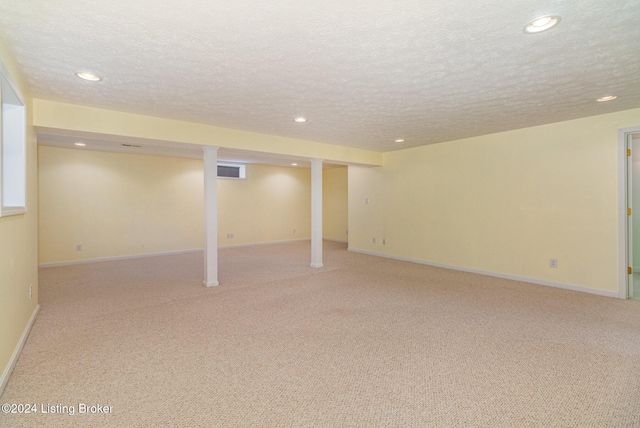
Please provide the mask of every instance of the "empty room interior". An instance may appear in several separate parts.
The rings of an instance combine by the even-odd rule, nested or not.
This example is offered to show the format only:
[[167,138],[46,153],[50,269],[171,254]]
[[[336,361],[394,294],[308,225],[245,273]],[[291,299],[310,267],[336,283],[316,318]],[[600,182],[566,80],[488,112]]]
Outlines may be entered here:
[[531,2],[396,1],[319,2],[282,0],[267,3],[199,1],[77,3],[69,0],[22,2],[0,0],[0,373],[0,426],[406,427],[640,427],[640,46],[639,1]]

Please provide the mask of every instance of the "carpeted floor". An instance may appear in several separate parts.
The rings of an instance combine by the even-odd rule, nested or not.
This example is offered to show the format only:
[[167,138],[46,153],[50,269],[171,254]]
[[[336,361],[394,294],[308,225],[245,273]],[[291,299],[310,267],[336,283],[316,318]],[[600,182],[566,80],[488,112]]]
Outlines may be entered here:
[[[614,299],[346,252],[345,244],[325,242],[325,269],[309,269],[308,242],[220,250],[220,287],[202,288],[202,253],[40,269],[41,310],[0,403],[35,403],[39,413],[24,415],[0,414],[1,427],[103,427],[640,427],[640,302]],[[79,414],[80,404],[111,406],[110,414]]]

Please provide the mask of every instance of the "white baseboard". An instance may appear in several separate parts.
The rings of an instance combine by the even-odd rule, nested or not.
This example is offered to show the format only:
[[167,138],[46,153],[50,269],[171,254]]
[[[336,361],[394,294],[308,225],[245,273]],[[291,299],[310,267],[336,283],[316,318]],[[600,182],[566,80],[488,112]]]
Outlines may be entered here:
[[530,283],[581,292],[609,297],[619,298],[618,292],[594,289],[578,285],[549,281],[532,278],[477,269],[463,267],[403,257],[352,248],[348,248],[348,251],[369,255],[387,258],[442,268],[461,271],[511,280]]
[[347,240],[343,240],[327,238],[323,238],[324,241],[328,241],[335,242],[339,243],[348,244],[348,242]]
[[[151,253],[109,257],[77,260],[57,262],[47,263],[42,263],[37,266],[40,268],[44,268],[64,266],[110,261],[114,261],[158,256],[182,254],[197,252],[203,252],[203,247],[198,249],[180,250],[174,251]],[[217,248],[220,250],[231,248],[237,248],[261,245],[270,245],[306,241],[310,241],[310,238],[303,238],[301,239],[270,241],[232,245],[220,246]],[[336,242],[349,243],[346,241],[334,241]]]
[[124,256],[119,256],[100,258],[78,260],[58,262],[48,263],[43,263],[38,265],[39,268],[43,268],[63,266],[101,262],[110,261],[114,261],[158,256],[182,254],[204,251],[201,247],[198,249],[193,249],[162,252],[130,255]]
[[28,337],[30,331],[39,311],[40,307],[41,306],[37,305],[33,312],[31,317],[25,328],[15,349],[0,379],[0,397],[3,392],[20,355],[26,341]]
[[254,246],[279,244],[290,243],[306,241],[310,241],[310,238],[301,238],[303,239],[283,240],[273,241],[269,241],[253,243],[239,244],[233,245],[219,246],[218,249],[220,250],[234,248],[249,247]]

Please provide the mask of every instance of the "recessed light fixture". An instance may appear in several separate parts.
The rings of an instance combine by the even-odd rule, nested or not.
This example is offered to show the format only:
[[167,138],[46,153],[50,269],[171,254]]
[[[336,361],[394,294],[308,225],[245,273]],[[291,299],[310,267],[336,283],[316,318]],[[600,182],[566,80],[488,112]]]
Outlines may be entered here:
[[81,147],[85,147],[86,145],[86,143],[78,142],[74,143],[75,146]]
[[300,116],[294,119],[295,122],[299,123],[303,123],[307,121],[308,120],[304,117]]
[[102,80],[102,78],[96,74],[91,72],[84,71],[82,72],[75,72],[76,76],[82,79],[93,82],[97,82]]
[[561,17],[557,15],[546,15],[538,18],[530,22],[525,26],[523,31],[526,33],[538,33],[549,29],[555,26],[561,21]]
[[396,139],[395,142],[397,143],[401,143],[405,141],[404,139]]
[[291,163],[291,166],[298,166],[298,164],[296,163]]
[[605,102],[614,100],[618,97],[615,95],[611,95],[609,96],[605,96],[597,99],[597,102]]

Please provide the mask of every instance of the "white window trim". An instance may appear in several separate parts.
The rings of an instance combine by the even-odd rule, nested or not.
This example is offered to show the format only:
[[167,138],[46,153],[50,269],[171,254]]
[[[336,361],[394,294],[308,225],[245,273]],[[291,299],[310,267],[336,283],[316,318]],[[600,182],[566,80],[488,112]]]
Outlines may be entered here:
[[[0,109],[0,217],[27,213],[27,202],[26,173],[27,169],[26,152],[26,103],[24,98],[13,81],[10,74],[2,62],[0,62],[0,104],[2,107]],[[5,126],[3,114],[4,107],[2,85],[1,84],[3,78],[21,105],[20,113],[21,119],[20,129],[18,130],[20,137],[18,152],[20,165],[15,175],[9,184],[4,175],[5,147],[3,143]],[[7,187],[18,181],[18,199],[20,203],[8,205],[4,204]]]

